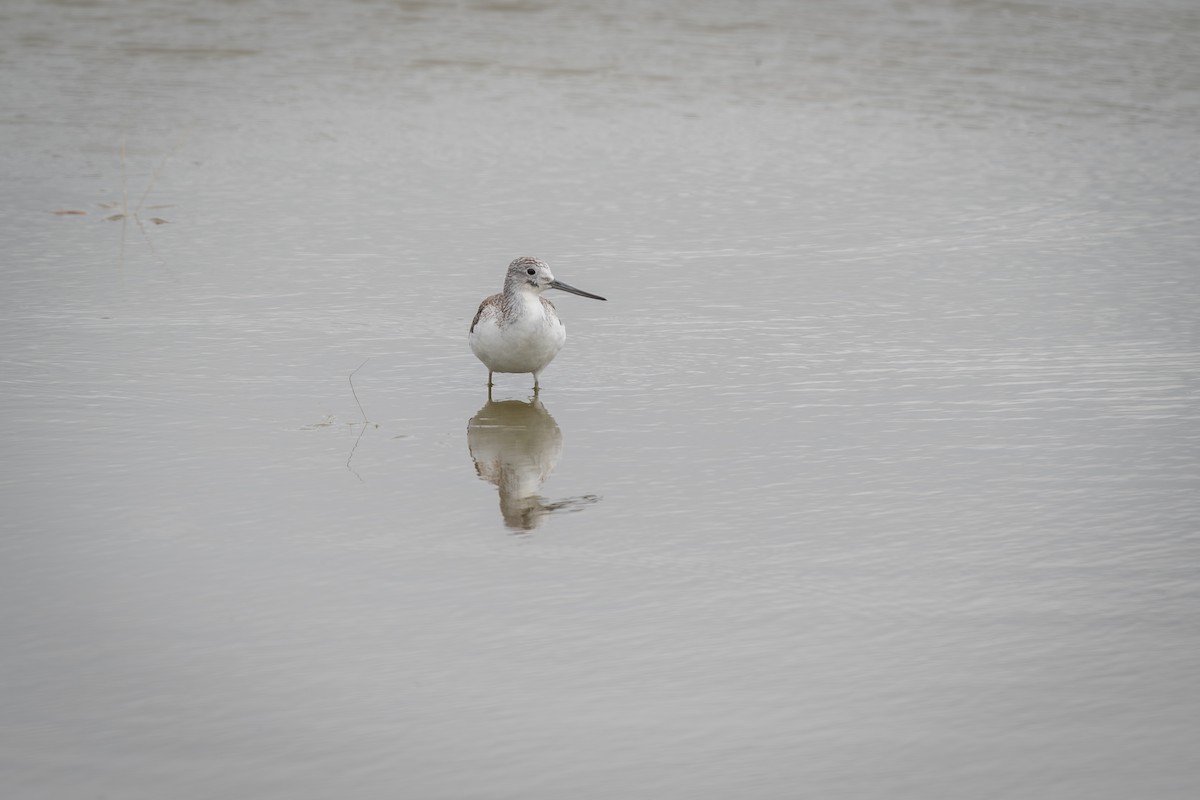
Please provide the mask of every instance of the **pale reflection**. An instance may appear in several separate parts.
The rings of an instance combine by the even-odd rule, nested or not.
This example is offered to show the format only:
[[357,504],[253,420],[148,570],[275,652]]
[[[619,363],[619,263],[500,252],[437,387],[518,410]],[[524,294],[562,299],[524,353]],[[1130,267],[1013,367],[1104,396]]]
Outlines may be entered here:
[[468,443],[478,476],[498,486],[500,509],[505,523],[509,528],[528,531],[538,527],[546,515],[554,511],[594,502],[598,499],[590,496],[550,503],[536,493],[557,465],[562,447],[562,433],[555,420],[536,396],[529,402],[513,400],[487,402],[468,423]]

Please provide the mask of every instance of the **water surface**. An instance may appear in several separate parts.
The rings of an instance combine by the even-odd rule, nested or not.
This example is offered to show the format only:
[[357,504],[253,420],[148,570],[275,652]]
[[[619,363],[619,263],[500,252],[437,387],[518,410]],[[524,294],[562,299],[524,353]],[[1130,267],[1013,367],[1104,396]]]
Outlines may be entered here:
[[[564,4],[514,3],[7,3],[0,12],[3,291],[0,295],[0,492],[5,510],[0,548],[0,777],[6,797],[868,797],[1193,797],[1197,794],[1199,471],[1200,15],[1190,2],[1016,4],[955,2]],[[491,399],[465,336],[479,299],[499,289],[508,260],[528,253],[609,303],[555,297],[570,338],[533,399],[529,376],[501,376]]]

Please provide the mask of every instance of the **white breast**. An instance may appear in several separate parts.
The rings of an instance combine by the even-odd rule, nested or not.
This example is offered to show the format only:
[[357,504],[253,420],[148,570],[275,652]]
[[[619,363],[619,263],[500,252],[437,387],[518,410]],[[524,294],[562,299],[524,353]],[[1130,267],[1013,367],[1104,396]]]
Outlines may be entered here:
[[477,357],[492,371],[507,373],[538,373],[548,365],[562,348],[566,338],[565,327],[554,312],[544,304],[535,293],[521,293],[518,304],[505,318],[500,317],[498,304],[486,308],[469,337],[470,346]]

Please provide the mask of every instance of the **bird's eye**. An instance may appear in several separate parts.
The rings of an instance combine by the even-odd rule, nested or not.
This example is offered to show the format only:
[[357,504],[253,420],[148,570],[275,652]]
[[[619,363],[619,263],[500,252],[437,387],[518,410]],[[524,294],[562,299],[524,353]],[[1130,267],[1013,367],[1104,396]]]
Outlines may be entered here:
[[533,268],[528,268],[527,270],[527,274],[531,276],[535,275],[537,271]]

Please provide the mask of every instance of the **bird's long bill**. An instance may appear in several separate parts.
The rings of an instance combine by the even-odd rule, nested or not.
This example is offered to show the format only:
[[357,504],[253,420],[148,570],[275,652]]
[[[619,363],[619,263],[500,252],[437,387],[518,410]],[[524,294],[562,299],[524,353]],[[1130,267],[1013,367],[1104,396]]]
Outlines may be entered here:
[[606,301],[606,298],[580,290],[570,285],[557,280],[552,280],[549,284],[549,288],[557,289],[581,296],[599,300]]

